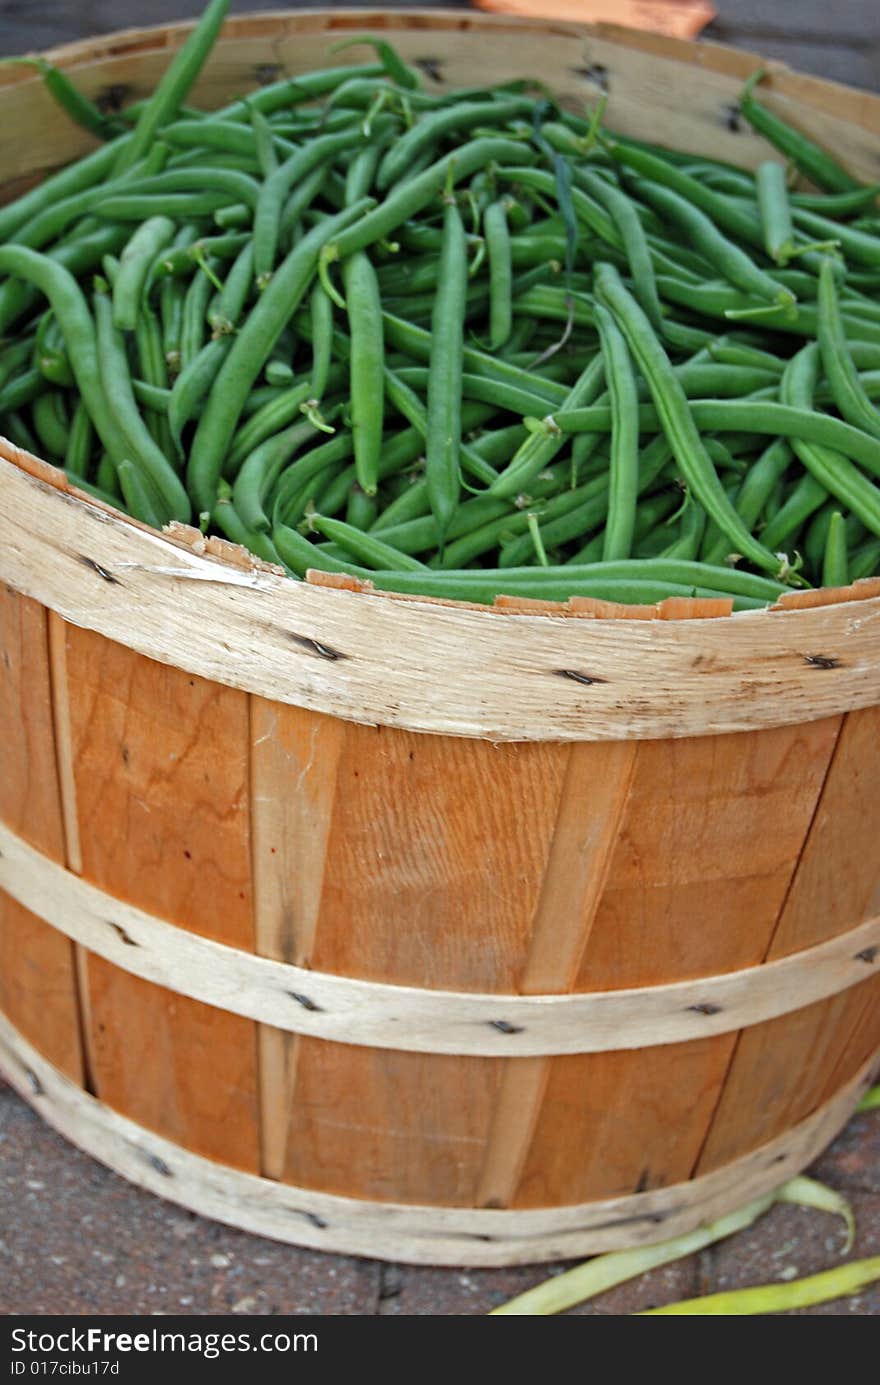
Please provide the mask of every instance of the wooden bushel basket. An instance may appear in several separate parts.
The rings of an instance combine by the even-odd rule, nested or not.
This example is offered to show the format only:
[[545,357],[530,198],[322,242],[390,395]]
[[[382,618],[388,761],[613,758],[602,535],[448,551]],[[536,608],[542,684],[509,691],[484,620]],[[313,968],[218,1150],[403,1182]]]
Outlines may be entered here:
[[[572,1256],[663,1239],[723,1213],[801,1170],[845,1123],[868,1079],[880,1035],[880,582],[784,599],[776,610],[722,617],[700,602],[635,612],[584,602],[547,609],[518,601],[494,610],[291,582],[227,545],[184,530],[159,535],[65,487],[57,472],[4,443],[0,452],[0,1053],[7,1078],[57,1130],[135,1183],[218,1220],[297,1244],[412,1262],[488,1266]],[[750,165],[762,157],[759,140],[729,118],[739,85],[758,60],[746,54],[629,32],[474,15],[355,12],[252,16],[229,22],[194,99],[210,107],[276,73],[358,59],[357,49],[327,59],[332,39],[381,28],[436,81],[465,84],[536,73],[578,106],[603,81],[613,127]],[[780,69],[766,98],[867,178],[877,177],[880,100]],[[7,184],[83,152],[88,139],[54,114],[37,79],[11,68],[0,85],[0,175]],[[134,99],[151,90],[187,25],[74,44],[54,54],[92,94],[119,85]]]

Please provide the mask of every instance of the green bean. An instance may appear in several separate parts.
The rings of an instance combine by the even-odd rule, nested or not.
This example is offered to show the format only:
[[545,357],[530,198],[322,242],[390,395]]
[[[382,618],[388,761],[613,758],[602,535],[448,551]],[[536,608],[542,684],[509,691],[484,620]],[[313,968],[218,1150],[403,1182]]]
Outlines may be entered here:
[[461,381],[463,370],[463,341],[467,276],[467,252],[464,227],[454,199],[449,196],[444,207],[444,231],[438,271],[438,283],[431,323],[431,351],[427,391],[426,480],[431,509],[437,524],[441,548],[460,495]]
[[50,383],[39,369],[31,369],[5,385],[0,393],[0,414],[12,413],[28,404],[47,391]]
[[217,295],[214,306],[207,311],[207,318],[215,334],[223,335],[231,333],[238,324],[253,285],[254,275],[254,242],[248,241],[242,247],[228,272],[221,291]]
[[[786,438],[776,438],[762,453],[746,474],[735,496],[734,505],[745,525],[751,530],[755,528],[772,492],[787,470],[792,460],[791,448]],[[730,554],[730,544],[721,534],[704,554],[705,560],[711,563],[722,563]]]
[[316,282],[310,297],[310,317],[312,352],[312,367],[310,380],[312,397],[320,402],[326,389],[332,354],[333,342],[333,304],[320,282]]
[[7,412],[0,409],[3,419],[3,430],[8,439],[14,443],[16,447],[20,448],[34,456],[39,458],[40,450],[40,445],[29,426],[18,412]]
[[278,244],[284,254],[290,249],[298,237],[301,218],[308,212],[319,193],[324,190],[328,174],[328,165],[326,161],[312,170],[289,195],[282,209],[278,231]]
[[612,439],[609,481],[609,504],[602,558],[606,561],[629,558],[635,524],[639,466],[639,446],[636,378],[627,344],[610,312],[597,303],[596,313],[601,345],[604,374],[610,396],[612,416]]
[[[286,567],[269,534],[249,529],[244,523],[238,514],[230,497],[221,492],[211,516],[212,523],[219,528],[228,540],[245,548],[265,561],[282,568]],[[286,569],[290,577],[295,575],[290,569]]]
[[[497,496],[513,496],[528,488],[532,480],[551,462],[566,441],[556,423],[545,422],[537,427],[522,444],[508,466],[492,484],[491,493]],[[559,412],[563,415],[590,403],[599,393],[606,372],[601,354],[597,354],[585,368],[560,405]]]
[[849,568],[845,518],[840,512],[836,511],[831,515],[823,558],[822,571],[822,585],[829,587],[843,587],[849,584]]
[[758,267],[753,260],[732,241],[725,237],[706,214],[669,188],[640,179],[636,184],[637,190],[658,210],[673,221],[687,235],[690,242],[731,284],[746,293],[783,307],[792,306],[795,301],[794,294],[777,280]]
[[378,515],[379,509],[377,496],[369,497],[356,482],[350,487],[345,514],[345,523],[362,532],[371,531],[374,522]]
[[[137,407],[122,335],[113,323],[112,304],[107,294],[97,292],[95,299],[95,308],[101,379],[106,399],[112,399],[114,416],[120,435],[111,437],[108,449],[118,469],[121,461],[128,460],[142,472],[170,517],[188,522],[191,511],[188,497],[178,476],[150,434]],[[101,429],[95,418],[99,433]]]
[[256,108],[268,116],[279,110],[287,110],[296,104],[310,101],[333,92],[338,86],[354,77],[367,77],[380,76],[384,70],[380,64],[365,64],[351,67],[338,67],[302,74],[293,78],[285,78],[249,94],[246,100],[238,100],[217,111],[210,119],[216,118],[249,121],[251,108]]
[[[166,215],[175,220],[203,217],[228,208],[228,194],[222,191],[216,192],[204,191],[197,193],[164,194],[157,192],[145,194],[122,192],[106,194],[95,202],[91,212],[100,218],[115,221],[142,221],[155,216]],[[251,217],[250,208],[245,208],[244,224],[249,224]]]
[[[303,407],[312,404],[311,380],[302,380],[290,387],[279,391],[273,391],[265,403],[251,413],[235,432],[222,465],[223,475],[233,478],[246,456],[268,438],[283,429],[295,419],[299,419],[304,411]],[[330,384],[334,388],[341,382],[343,373],[338,366],[331,369]]]
[[424,476],[414,474],[407,479],[407,487],[385,506],[369,526],[369,531],[374,534],[430,516],[430,502],[427,491],[427,484]]
[[[183,308],[180,341],[180,364],[182,370],[189,366],[203,348],[207,323],[206,314],[214,280],[205,269],[200,267],[194,276],[187,290]],[[213,267],[208,263],[208,268],[213,275]]]
[[662,329],[662,311],[660,306],[650,249],[640,219],[632,201],[618,188],[593,172],[579,168],[575,173],[576,181],[604,207],[612,219],[625,252],[633,282],[635,296],[657,331]]
[[23,227],[47,209],[78,195],[104,182],[120,152],[131,140],[131,135],[124,135],[53,174],[12,202],[0,208],[0,241],[6,243],[12,240]]
[[768,74],[761,68],[746,82],[739,99],[739,108],[750,124],[817,186],[836,193],[852,191],[861,187],[832,156],[800,131],[791,126],[780,117],[757,101],[753,94],[755,88]]
[[149,305],[144,305],[135,326],[135,340],[140,373],[144,382],[155,389],[161,390],[167,401],[166,405],[161,411],[153,411],[146,419],[149,430],[166,457],[173,458],[174,446],[167,416],[170,397],[167,363],[165,359],[161,326],[157,315]]
[[654,334],[648,319],[634,298],[629,294],[613,267],[600,265],[596,267],[596,295],[612,312],[641,371],[649,385],[662,428],[669,441],[678,464],[694,496],[738,551],[759,567],[774,572],[778,570],[780,560],[749,533],[727,497],[703,446],[687,400],[665,352]]
[[794,223],[819,241],[837,241],[846,259],[876,270],[880,265],[880,240],[876,235],[866,234],[852,227],[826,218],[808,210],[796,206],[791,210]]
[[827,489],[809,473],[804,474],[792,489],[785,502],[771,517],[761,532],[762,541],[775,550],[788,540],[797,536],[808,520],[828,499]]
[[381,451],[384,422],[384,349],[381,302],[375,272],[365,252],[357,252],[343,262],[346,309],[351,337],[351,348],[349,360],[351,409],[356,475],[361,488],[369,495],[376,494],[379,456]]
[[794,230],[792,221],[784,166],[773,160],[762,163],[758,168],[756,175],[756,190],[764,238],[764,247],[769,258],[783,266],[795,251]]
[[251,106],[250,113],[251,126],[254,137],[255,151],[260,171],[264,180],[269,178],[276,172],[279,165],[278,151],[275,142],[275,133],[265,115],[256,106]]
[[823,366],[830,385],[834,401],[844,418],[854,426],[880,439],[880,415],[871,402],[863,386],[849,350],[840,310],[836,286],[829,261],[825,260],[819,279],[819,294],[818,337]]
[[[126,241],[127,233],[122,226],[104,226],[88,235],[46,250],[48,258],[58,263],[75,275],[82,275],[98,266],[105,254],[118,251]],[[39,301],[39,291],[34,284],[20,279],[8,278],[0,286],[0,332],[4,332]]]
[[697,559],[704,534],[707,518],[705,511],[695,502],[688,498],[683,513],[677,538],[662,549],[660,556],[667,560],[678,560],[693,561]]
[[502,199],[491,203],[486,209],[483,216],[483,225],[490,271],[490,297],[489,348],[493,351],[499,350],[508,341],[512,327],[512,276],[511,241],[508,223],[506,202]]
[[312,526],[346,551],[354,561],[367,568],[392,567],[404,571],[427,571],[424,564],[406,554],[399,552],[389,544],[344,522],[319,514],[312,515],[310,522]]
[[880,538],[876,538],[864,544],[857,550],[852,553],[849,564],[849,578],[851,582],[861,580],[874,574],[880,564]]
[[329,159],[345,151],[362,138],[357,130],[322,136],[295,150],[262,185],[257,201],[253,227],[254,268],[258,281],[263,281],[273,271],[280,232],[283,202],[295,183],[305,178]]
[[86,407],[83,401],[79,400],[74,410],[64,455],[64,467],[68,475],[83,478],[87,476],[92,456],[94,437],[94,429]]
[[168,410],[168,421],[173,441],[178,453],[183,456],[182,432],[187,422],[195,416],[211,388],[231,346],[231,339],[227,336],[209,341],[190,359],[177,376],[172,387]]
[[[466,345],[463,351],[463,364],[474,374],[544,396],[548,404],[557,406],[567,397],[568,391],[566,387],[551,380],[542,378],[508,362]],[[408,323],[385,310],[383,314],[386,340],[413,358],[427,362],[431,353],[431,333],[413,324]]]
[[[459,133],[486,122],[487,108],[484,102],[460,102],[448,108],[438,110],[422,117],[404,135],[399,138],[385,156],[377,174],[377,186],[382,190],[386,190],[405,174],[412,161],[427,148],[432,148],[444,137],[452,133]],[[530,116],[533,104],[530,98],[511,97],[494,103],[491,112],[493,124],[501,125],[518,116]]]
[[364,215],[327,246],[334,257],[342,259],[387,237],[406,221],[429,205],[442,190],[450,176],[456,184],[488,164],[527,156],[521,145],[508,138],[477,138],[437,160],[421,173],[393,191],[381,204]]
[[707,349],[713,360],[723,364],[759,370],[780,377],[784,371],[785,362],[769,352],[754,347],[726,341],[723,337],[717,342],[710,343]]
[[189,486],[200,509],[210,512],[213,508],[224,456],[236,427],[245,400],[285,324],[295,311],[313,276],[321,247],[346,226],[360,218],[365,221],[365,204],[354,204],[344,212],[318,224],[293,249],[275,271],[271,282],[237,335],[229,354],[223,364],[200,421],[191,449],[187,474]]
[[351,160],[346,171],[345,194],[346,205],[350,205],[370,193],[383,150],[388,141],[374,139],[357,152]]
[[671,190],[700,210],[718,227],[729,234],[759,249],[763,249],[763,237],[760,220],[755,211],[745,210],[730,198],[716,192],[698,179],[689,175],[649,149],[638,147],[631,141],[619,141],[611,145],[610,151],[615,160],[634,170],[644,178]]
[[[665,300],[681,304],[691,311],[724,319],[727,325],[740,318],[759,317],[761,328],[813,339],[817,335],[818,319],[816,308],[810,303],[799,302],[795,317],[786,310],[756,305],[755,300],[747,298],[720,281],[710,281],[700,284],[686,283],[671,276],[658,276],[658,289]],[[880,325],[849,317],[844,313],[844,322],[854,335],[880,343]],[[667,321],[665,335],[671,340],[670,329],[678,325]]]
[[54,314],[51,310],[42,317],[37,331],[33,354],[34,364],[44,378],[54,384],[69,388],[75,383],[63,336]]
[[157,216],[144,222],[132,235],[122,252],[119,272],[113,289],[114,324],[121,329],[134,330],[138,317],[140,302],[149,269],[156,256],[173,238],[175,231],[175,223],[165,216]]
[[31,411],[31,418],[37,440],[50,458],[63,459],[66,453],[69,422],[64,409],[62,396],[54,391],[48,391],[35,398]]
[[[848,457],[820,438],[795,437],[791,440],[794,451],[807,470],[829,494],[858,516],[873,534],[880,535],[880,491],[852,463]],[[817,343],[809,343],[790,361],[783,376],[779,394],[784,404],[805,411],[811,408],[819,367],[819,349]]]
[[243,523],[251,530],[269,532],[272,523],[264,507],[278,477],[296,452],[314,433],[313,425],[306,420],[302,420],[263,442],[242,463],[233,485],[233,499],[236,510]]
[[121,150],[113,169],[116,176],[128,168],[150,148],[160,128],[176,114],[196,79],[212,47],[227,13],[229,0],[209,0],[201,17],[165,72],[152,96],[142,110],[131,138]]
[[[386,368],[385,375],[386,393],[394,406],[420,434],[423,439],[427,440],[429,430],[428,413],[420,398],[410,386],[408,381],[414,378],[427,390],[430,372],[420,368],[402,368],[397,373]],[[459,445],[459,466],[481,484],[488,486],[496,479],[497,473],[482,451],[462,440]],[[465,383],[469,377],[462,376],[462,413],[468,412],[468,417],[479,417],[481,422],[497,410],[496,387],[485,393],[482,389],[469,390]],[[474,401],[486,401],[486,393],[492,396],[483,412]],[[484,381],[477,381],[477,385],[484,385]],[[472,412],[475,408],[479,409],[475,416]]]
[[[36,285],[48,299],[59,323],[78,388],[103,444],[109,447],[122,446],[122,434],[116,418],[116,407],[112,413],[106,399],[99,366],[95,325],[83,294],[72,275],[58,263],[25,247],[11,245],[0,247],[0,273],[16,274]],[[187,521],[191,512],[184,492],[174,495],[176,517]]]
[[[565,567],[531,567],[476,571],[470,570],[410,573],[396,571],[356,572],[360,576],[368,576],[375,587],[382,590],[476,602],[490,603],[499,595],[519,595],[553,601],[565,601],[574,596],[584,595],[626,604],[653,604],[673,596],[715,598],[721,595],[733,595],[734,610],[758,609],[770,603],[786,589],[781,587],[772,595],[754,597],[732,593],[724,589],[670,581],[656,568],[656,575],[644,568],[644,576],[610,577],[603,572],[604,564],[589,568]],[[340,564],[335,570],[352,571]]]
[[149,477],[132,462],[124,458],[116,464],[116,472],[120,489],[127,509],[134,518],[157,529],[161,529],[165,522],[165,507]]

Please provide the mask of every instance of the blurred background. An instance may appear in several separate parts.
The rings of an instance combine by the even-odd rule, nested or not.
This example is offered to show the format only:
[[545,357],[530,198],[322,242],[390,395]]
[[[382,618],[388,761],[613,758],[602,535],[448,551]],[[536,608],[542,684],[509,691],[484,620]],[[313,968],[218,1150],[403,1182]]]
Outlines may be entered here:
[[[689,37],[700,33],[701,37],[755,51],[805,71],[871,90],[880,89],[880,3],[876,0],[482,0],[485,8],[585,20],[611,20]],[[6,56],[51,46],[90,35],[193,17],[202,6],[198,0],[67,0],[0,0],[0,54]],[[317,7],[313,5],[271,4],[264,0],[232,0],[232,13]],[[429,2],[420,8],[470,8],[466,0],[446,0],[436,5]],[[342,8],[377,9],[377,4],[348,0]],[[415,4],[397,5],[391,0],[383,8],[416,8]]]

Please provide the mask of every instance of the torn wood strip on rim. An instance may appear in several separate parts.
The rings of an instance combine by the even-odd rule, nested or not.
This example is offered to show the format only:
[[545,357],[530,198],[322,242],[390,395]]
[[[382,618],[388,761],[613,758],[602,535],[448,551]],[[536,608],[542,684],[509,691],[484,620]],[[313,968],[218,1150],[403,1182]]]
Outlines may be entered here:
[[880,683],[880,595],[807,610],[754,611],[710,620],[569,620],[469,607],[456,608],[297,583],[259,565],[237,566],[186,546],[45,480],[48,470],[0,441],[0,580],[69,620],[162,663],[257,695],[362,723],[501,741],[622,740],[708,735],[799,723],[875,704]]

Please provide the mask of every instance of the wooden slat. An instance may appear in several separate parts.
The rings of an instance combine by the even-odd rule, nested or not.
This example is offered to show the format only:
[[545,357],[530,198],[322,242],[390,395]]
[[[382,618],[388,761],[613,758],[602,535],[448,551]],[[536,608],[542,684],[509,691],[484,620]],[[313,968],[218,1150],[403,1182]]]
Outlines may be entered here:
[[[662,984],[670,979],[729,971],[759,961],[765,954],[789,882],[809,827],[839,730],[837,718],[802,727],[692,740],[642,743],[637,748],[627,804],[576,983],[579,990]],[[605,1196],[686,1179],[700,1151],[735,1046],[735,1034],[682,1046],[644,1047],[638,1055],[620,1052],[555,1061],[515,1198],[515,1206]]]
[[73,950],[69,941],[4,893],[0,893],[0,1012],[56,1067],[80,1085],[84,1079]]
[[688,1178],[701,1145],[734,1042],[731,1036],[632,1052],[569,1056],[554,1059],[535,1132],[512,1205],[518,1208],[547,1206],[613,1196],[676,1183]]
[[[630,789],[637,749],[632,742],[606,745],[577,745],[570,747],[552,841],[533,924],[531,942],[519,986],[525,995],[571,991],[591,932]],[[548,1059],[512,1060],[505,1063],[476,1196],[479,1206],[508,1206],[516,1194],[540,1114],[552,1065]]]
[[473,1206],[501,1072],[499,1059],[426,1055],[332,1044],[300,1038],[295,1099],[291,1113],[283,1181],[358,1198],[456,1206]]
[[577,981],[578,990],[650,985],[753,966],[764,959],[813,816],[840,727],[838,717],[817,722],[734,736],[644,742],[639,746],[629,802],[605,888]]
[[[252,697],[250,705],[250,780],[255,948],[260,955],[306,968],[311,962],[325,872],[338,764],[348,727],[340,720]],[[261,1163],[263,1174],[281,1179],[284,1170],[295,1089],[300,1038],[267,1025],[259,1025]]]
[[[121,898],[160,910],[167,918],[216,940],[252,947],[247,776],[247,706],[245,697],[142,658],[87,631],[68,626],[63,630],[73,792],[85,877]],[[256,1041],[254,1024],[140,980],[90,954],[87,963],[87,1022],[93,1080],[100,1098],[130,1117],[200,1152],[242,1168],[257,1169]]]
[[[859,923],[880,896],[877,868],[876,824],[880,813],[880,709],[850,713],[843,725],[815,816],[767,957],[771,961],[841,933]],[[820,1002],[789,1017],[788,1023],[777,1020],[753,1027],[742,1034],[698,1168],[702,1171],[715,1168],[785,1129],[787,1124],[816,1108],[837,1072],[849,1070],[862,1050],[849,1054],[875,983],[867,983],[850,994]]]
[[54,860],[64,861],[64,843],[56,769],[47,634],[46,612],[37,604],[0,584],[0,819]]
[[[875,1049],[878,1037],[876,1021],[880,994],[879,977],[849,992],[744,1031],[737,1046],[719,1106],[695,1169],[697,1176],[721,1168],[768,1140],[776,1137],[818,1108],[825,1094],[855,1069],[859,1057],[864,1060],[868,1041]],[[873,1031],[865,1035],[866,1016],[873,1017]]]
[[[307,813],[313,811],[307,775],[322,782],[314,845],[292,813],[287,826],[297,845],[309,878],[320,882],[302,921],[312,940],[306,959],[318,970],[413,985],[482,990],[515,990],[525,965],[570,750],[559,746],[504,746],[348,725],[341,734],[328,729],[326,719],[280,707],[275,712],[283,743],[298,742],[297,762],[306,778]],[[264,1064],[276,1087],[262,1094],[271,1128],[272,1168],[277,1168],[285,1109],[288,1114],[282,1176],[288,1181],[314,1183],[326,1163],[339,1188],[356,1196],[434,1197],[454,1205],[474,1200],[501,1071],[491,1060],[467,1059],[457,1064],[442,1058],[337,1045],[327,1048],[305,1039],[286,1044],[275,1036]]]
[[[39,605],[0,585],[0,819],[49,858],[64,863],[64,841],[55,755],[46,613]],[[0,1006],[8,1017],[51,1062],[77,1082],[84,1080],[72,943],[5,894],[0,896]]]
[[569,751],[566,746],[525,744],[496,747],[486,742],[417,735],[374,727],[349,726],[337,769],[319,920],[311,960],[316,969],[409,985],[501,992],[515,991],[524,969],[554,833]]

